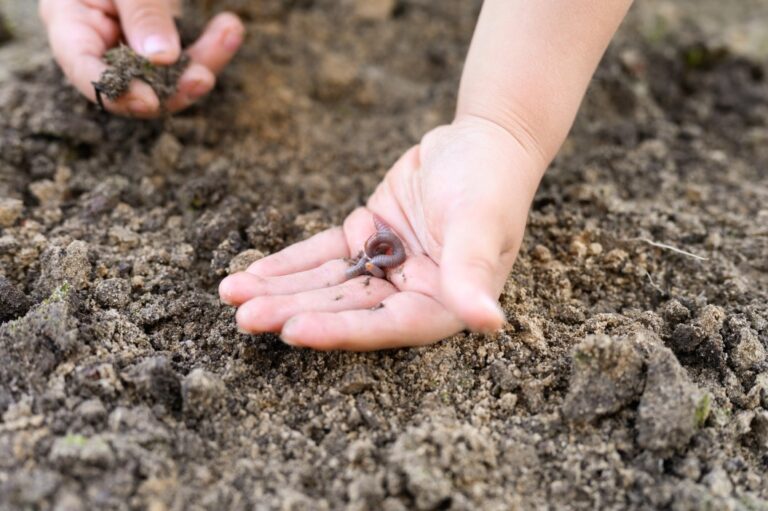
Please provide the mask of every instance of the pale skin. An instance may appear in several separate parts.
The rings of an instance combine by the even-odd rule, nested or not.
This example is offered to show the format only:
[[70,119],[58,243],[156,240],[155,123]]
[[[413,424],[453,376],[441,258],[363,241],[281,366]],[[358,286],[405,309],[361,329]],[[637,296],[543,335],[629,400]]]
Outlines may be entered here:
[[[277,332],[290,345],[325,350],[340,349],[362,351],[429,344],[465,329],[488,332],[502,328],[505,318],[497,301],[520,247],[530,204],[545,171],[569,131],[589,81],[610,40],[630,6],[632,0],[485,0],[462,77],[456,114],[452,123],[433,129],[397,161],[365,205],[352,212],[340,227],[332,228],[257,261],[246,270],[223,279],[218,290],[223,301],[237,308],[236,319],[239,330],[250,333]],[[347,258],[357,254],[374,231],[373,213],[382,218],[403,241],[408,257],[400,267],[388,270],[386,279],[359,277],[346,280]],[[80,4],[111,3],[107,0],[55,0]],[[50,35],[56,56],[57,39]],[[212,76],[220,67],[208,68]],[[92,100],[92,91],[82,90]],[[114,111],[124,113],[117,104]],[[106,37],[101,52],[108,46]]]

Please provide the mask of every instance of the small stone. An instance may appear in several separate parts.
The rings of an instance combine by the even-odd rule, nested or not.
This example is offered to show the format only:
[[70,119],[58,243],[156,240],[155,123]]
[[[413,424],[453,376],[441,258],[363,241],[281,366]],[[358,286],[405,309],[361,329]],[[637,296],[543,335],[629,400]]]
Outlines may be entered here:
[[340,392],[354,395],[373,388],[377,382],[371,373],[368,366],[358,364],[353,366],[344,374],[339,388]]
[[726,471],[722,467],[717,467],[704,476],[702,482],[711,490],[714,495],[721,497],[726,497],[730,495],[733,490],[733,486]]
[[140,243],[141,239],[139,235],[126,227],[120,226],[114,226],[110,228],[108,233],[110,242],[119,246],[124,249],[129,249],[137,247]]
[[507,363],[501,360],[498,360],[490,366],[489,371],[490,377],[494,384],[494,389],[492,392],[496,395],[514,390],[519,387],[519,380],[514,376],[513,372]]
[[622,66],[628,71],[636,76],[640,76],[644,74],[647,68],[647,62],[643,54],[635,48],[631,48],[622,51],[619,56]]
[[690,323],[680,324],[675,328],[669,340],[670,347],[677,353],[691,353],[704,341],[713,337],[718,336],[725,317],[725,312],[721,307],[713,305],[707,305],[702,310],[696,319]]
[[128,305],[130,301],[131,289],[131,285],[126,279],[118,278],[110,278],[99,282],[96,286],[95,293],[96,300],[104,307],[117,308],[122,308]]
[[33,182],[29,186],[29,191],[39,202],[43,207],[58,205],[62,199],[62,193],[58,186],[51,180],[42,180]]
[[23,203],[21,200],[10,198],[0,198],[0,227],[10,227],[15,224],[23,211]]
[[393,14],[396,4],[396,0],[356,0],[354,12],[356,16],[360,19],[368,21],[379,21],[389,19]]
[[83,241],[74,240],[65,249],[60,246],[52,246],[41,255],[41,266],[43,271],[37,281],[36,290],[38,294],[49,294],[56,288],[65,284],[77,289],[83,289],[88,286],[91,272],[91,264],[89,258],[89,245]]
[[346,57],[339,54],[327,54],[323,56],[316,75],[316,94],[319,99],[329,101],[333,101],[338,100],[352,93],[352,89],[358,78],[358,70],[356,65]]
[[750,424],[751,434],[758,448],[762,453],[768,448],[768,411],[757,411]]
[[534,247],[531,253],[532,258],[540,262],[544,263],[548,262],[552,260],[552,255],[550,250],[546,246],[538,244]]
[[31,305],[26,296],[20,291],[8,280],[4,277],[0,277],[0,323],[17,318],[25,314]]
[[501,395],[498,402],[499,408],[506,413],[509,414],[513,412],[516,406],[518,399],[517,395],[510,392],[508,392]]
[[616,248],[618,249],[613,249],[606,253],[603,257],[603,262],[608,269],[615,271],[621,269],[628,259],[630,257],[626,251]]
[[587,246],[584,242],[579,239],[573,239],[569,246],[569,253],[579,258],[583,258],[587,253]]
[[588,247],[589,253],[591,255],[598,255],[602,253],[603,252],[603,248],[601,244],[599,243],[590,243]]
[[248,249],[238,254],[232,258],[228,266],[228,270],[230,274],[244,271],[253,263],[264,257],[264,253],[256,249]]
[[55,504],[52,511],[83,511],[87,509],[79,496],[73,493],[65,492],[65,493],[56,495]]
[[115,457],[108,443],[100,437],[89,438],[82,435],[74,434],[70,434],[63,437],[60,437],[55,440],[49,454],[49,459],[52,464],[65,468],[79,465],[97,467],[102,469],[111,467],[114,463]]
[[191,268],[196,258],[196,253],[194,247],[191,245],[184,242],[173,247],[171,254],[170,262],[178,268],[187,269]]
[[175,168],[179,160],[183,147],[177,138],[170,133],[164,132],[157,140],[151,151],[151,159],[154,167],[161,172],[169,172]]
[[226,388],[223,382],[213,373],[198,368],[191,371],[182,381],[182,387],[183,409],[184,413],[196,417],[200,417],[212,415],[221,407],[225,400]]
[[146,359],[131,367],[121,375],[124,380],[133,384],[138,392],[149,397],[155,401],[165,404],[172,410],[180,410],[182,405],[181,384],[179,378],[166,357],[162,356],[157,356]]
[[77,412],[87,423],[96,423],[106,418],[107,412],[101,400],[97,398],[93,398],[82,402],[77,408]]
[[636,399],[642,391],[644,362],[642,356],[628,338],[615,339],[606,335],[589,336],[579,344],[573,357],[573,368],[569,384],[569,389],[563,405],[563,414],[571,420],[579,422],[589,422],[606,415],[616,412]]
[[673,326],[688,321],[690,318],[690,310],[678,301],[673,299],[666,303],[660,311],[663,318],[666,322]]
[[739,340],[731,352],[731,360],[734,367],[737,371],[747,371],[758,367],[766,359],[766,349],[760,341],[756,332],[749,327],[743,327],[736,333]]
[[686,372],[679,363],[669,348],[658,347],[651,352],[647,362],[648,368],[645,388],[640,401],[637,424],[639,446],[661,453],[668,453],[686,446],[696,430],[704,424],[708,415],[711,397],[697,388],[690,380]]

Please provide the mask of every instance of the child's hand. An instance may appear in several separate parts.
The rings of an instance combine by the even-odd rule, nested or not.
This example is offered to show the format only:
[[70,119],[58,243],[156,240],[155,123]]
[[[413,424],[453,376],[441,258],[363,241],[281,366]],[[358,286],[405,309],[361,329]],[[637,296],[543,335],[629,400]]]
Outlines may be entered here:
[[[523,147],[511,133],[493,122],[473,117],[465,117],[448,126],[439,127],[425,136],[421,145],[409,150],[392,168],[364,208],[352,212],[341,227],[330,229],[254,263],[247,271],[225,278],[219,289],[222,301],[237,306],[237,325],[246,332],[279,331],[285,343],[319,349],[369,350],[429,344],[466,328],[488,331],[500,328],[505,318],[496,302],[519,249],[530,204],[546,164],[537,150]],[[344,272],[350,266],[342,259],[356,255],[375,228],[371,217],[374,212],[388,222],[405,244],[408,256],[402,267],[388,271],[389,280],[361,277],[345,281]]]
[[[158,65],[168,65],[177,61],[181,51],[179,38],[173,19],[179,10],[180,0],[41,0],[39,7],[54,55],[65,74],[78,90],[91,100],[96,101],[92,82],[98,81],[106,66],[102,60],[104,53],[123,39],[138,53]],[[185,108],[209,92],[214,86],[217,73],[228,63],[242,43],[244,28],[238,17],[230,13],[221,13],[212,20],[201,37],[187,50],[193,61],[180,79],[178,92],[166,101],[166,110],[172,112]],[[106,108],[114,113],[144,118],[156,116],[160,110],[159,100],[148,84],[135,80],[128,93],[116,102],[105,101]]]

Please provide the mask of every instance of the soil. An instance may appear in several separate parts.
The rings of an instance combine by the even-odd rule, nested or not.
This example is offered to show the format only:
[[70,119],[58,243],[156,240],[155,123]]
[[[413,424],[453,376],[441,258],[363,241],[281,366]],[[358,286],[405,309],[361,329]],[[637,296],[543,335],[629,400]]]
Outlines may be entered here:
[[150,85],[162,102],[176,92],[178,80],[181,76],[189,63],[189,57],[184,53],[177,63],[171,66],[156,66],[124,44],[120,45],[107,51],[103,58],[109,67],[102,74],[99,80],[93,84],[100,107],[104,108],[101,97],[102,94],[112,100],[116,100],[127,92],[133,79],[141,80]]
[[251,35],[209,100],[176,117],[150,123],[105,116],[70,89],[53,63],[28,67],[0,84],[0,509],[387,509],[768,509],[768,208],[768,67],[764,61],[701,38],[690,28],[648,34],[630,19],[600,65],[573,131],[535,198],[524,246],[500,300],[510,320],[502,332],[489,336],[464,332],[431,347],[364,354],[314,352],[289,348],[272,335],[246,336],[235,331],[234,311],[218,302],[216,283],[231,270],[337,223],[369,194],[394,160],[432,126],[451,119],[461,67],[480,2],[265,0],[224,2],[244,15]]

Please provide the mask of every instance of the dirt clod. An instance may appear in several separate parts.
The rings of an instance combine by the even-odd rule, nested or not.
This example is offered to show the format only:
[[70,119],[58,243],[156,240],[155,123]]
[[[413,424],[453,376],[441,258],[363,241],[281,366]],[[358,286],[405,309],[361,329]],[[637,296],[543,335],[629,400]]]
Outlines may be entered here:
[[171,96],[176,90],[178,80],[190,62],[189,55],[183,54],[179,61],[173,65],[167,67],[154,65],[124,43],[106,52],[104,59],[108,66],[102,74],[98,82],[93,83],[98,95],[102,94],[114,102],[127,92],[133,79],[142,80],[151,86],[161,101]]
[[571,420],[588,422],[605,415],[616,412],[638,398],[643,388],[644,380],[644,364],[643,357],[633,345],[630,339],[619,339],[604,335],[589,337],[579,344],[573,356],[573,367],[568,391],[563,408],[563,413]]

